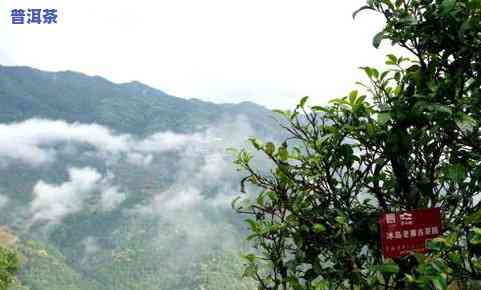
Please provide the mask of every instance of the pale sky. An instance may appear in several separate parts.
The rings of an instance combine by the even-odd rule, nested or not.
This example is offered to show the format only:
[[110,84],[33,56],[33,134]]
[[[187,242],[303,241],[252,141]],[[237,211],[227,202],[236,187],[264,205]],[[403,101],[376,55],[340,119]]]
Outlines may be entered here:
[[[197,98],[215,102],[230,102],[251,101],[273,108],[291,108],[302,96],[309,95],[314,103],[322,103],[334,97],[342,96],[355,87],[355,81],[362,80],[363,75],[357,68],[364,65],[381,66],[384,62],[384,55],[392,51],[388,44],[378,51],[371,45],[373,35],[382,29],[383,19],[378,15],[367,12],[360,14],[356,20],[352,20],[352,11],[365,4],[363,0],[136,0],[2,0],[0,4],[0,20],[1,28],[0,65],[25,65],[49,71],[72,70],[92,75],[99,75],[116,82],[140,81],[178,97]],[[54,8],[59,10],[59,23],[55,25],[11,25],[10,9]]]

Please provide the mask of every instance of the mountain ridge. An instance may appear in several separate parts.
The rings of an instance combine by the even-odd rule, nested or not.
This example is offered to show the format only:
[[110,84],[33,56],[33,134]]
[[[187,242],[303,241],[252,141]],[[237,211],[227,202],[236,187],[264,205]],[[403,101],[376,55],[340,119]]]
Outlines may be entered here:
[[122,83],[115,83],[99,76],[89,76],[82,73],[71,71],[52,72],[44,71],[26,66],[0,66],[0,99],[2,103],[0,110],[0,123],[8,123],[20,121],[35,117],[39,118],[60,119],[72,122],[97,123],[108,126],[120,131],[141,135],[167,129],[165,124],[176,124],[169,129],[177,132],[188,133],[215,121],[220,121],[225,115],[234,114],[242,114],[256,121],[254,125],[262,130],[266,126],[271,127],[273,123],[271,118],[266,118],[271,111],[260,105],[251,102],[231,103],[218,104],[198,99],[187,99],[176,97],[137,81]]
[[[117,84],[99,76],[90,76],[72,71],[48,72],[24,66],[0,66],[0,189],[0,224],[13,231],[11,235],[4,234],[5,241],[18,236],[16,245],[23,262],[17,281],[9,290],[92,290],[227,289],[231,290],[252,289],[253,283],[242,279],[243,263],[239,255],[246,246],[243,241],[242,217],[235,215],[230,206],[231,199],[238,194],[239,177],[225,148],[243,147],[250,135],[275,139],[277,125],[268,109],[250,102],[216,104],[198,99],[186,99],[175,97],[137,81]],[[111,207],[103,210],[104,198]]]

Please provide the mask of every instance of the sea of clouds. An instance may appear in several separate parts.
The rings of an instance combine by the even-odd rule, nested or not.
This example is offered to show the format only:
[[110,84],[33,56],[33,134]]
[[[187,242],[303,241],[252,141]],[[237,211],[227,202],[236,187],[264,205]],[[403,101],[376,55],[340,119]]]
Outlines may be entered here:
[[[127,166],[148,167],[156,163],[156,156],[174,153],[177,158],[175,170],[157,173],[175,175],[174,182],[165,188],[154,189],[149,203],[138,205],[128,210],[129,216],[142,216],[149,215],[180,224],[184,223],[186,228],[190,228],[191,235],[203,236],[207,238],[209,223],[202,215],[202,209],[223,207],[228,208],[233,197],[238,191],[238,187],[231,182],[238,177],[232,162],[232,157],[226,154],[226,148],[246,146],[246,138],[256,134],[246,118],[240,116],[211,126],[204,130],[190,134],[182,134],[169,131],[156,133],[143,138],[129,134],[116,132],[108,127],[97,124],[70,123],[61,120],[31,119],[16,123],[0,124],[0,166],[8,167],[18,163],[35,170],[45,170],[46,166],[55,166],[57,161],[62,154],[78,155],[85,154],[93,154],[104,163],[105,171],[89,166],[81,167],[77,165],[67,166],[65,175],[67,179],[57,183],[38,180],[31,189],[32,201],[23,211],[27,220],[22,222],[29,227],[38,224],[51,226],[61,224],[66,217],[80,212],[88,207],[103,212],[115,210],[125,201],[129,194],[129,189],[116,184],[114,171],[109,167],[123,161]],[[0,194],[0,208],[9,202],[8,198]],[[215,192],[207,197],[203,193],[211,189],[215,185]],[[90,147],[89,153],[81,153],[80,146]],[[196,225],[203,228],[196,229]]]

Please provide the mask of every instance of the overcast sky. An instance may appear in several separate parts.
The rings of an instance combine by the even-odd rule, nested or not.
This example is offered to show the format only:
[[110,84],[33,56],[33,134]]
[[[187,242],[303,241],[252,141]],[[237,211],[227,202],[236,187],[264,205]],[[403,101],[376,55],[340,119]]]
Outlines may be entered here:
[[[372,36],[383,28],[383,18],[371,13],[363,13],[354,21],[351,16],[353,11],[364,4],[363,0],[111,0],[4,0],[0,4],[1,42],[0,63],[4,65],[25,65],[50,71],[73,70],[92,75],[99,75],[116,82],[140,81],[176,96],[190,98],[194,97],[216,102],[230,102],[251,101],[270,107],[284,108],[292,106],[304,95],[309,95],[317,104],[343,95],[353,88],[362,75],[357,68],[364,65],[381,65],[390,49],[387,45],[381,50],[374,49],[371,44]],[[54,8],[59,10],[59,23],[55,25],[11,25],[10,9]]]

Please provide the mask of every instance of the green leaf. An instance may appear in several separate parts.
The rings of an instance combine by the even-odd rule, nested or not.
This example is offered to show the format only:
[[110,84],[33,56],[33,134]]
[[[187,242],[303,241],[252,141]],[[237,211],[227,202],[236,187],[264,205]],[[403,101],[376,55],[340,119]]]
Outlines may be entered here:
[[326,229],[326,227],[324,225],[320,224],[315,224],[313,228],[314,230],[314,232],[319,233],[321,233],[325,231]]
[[302,98],[299,104],[300,109],[301,108],[304,108],[305,104],[307,101],[309,97],[307,96],[306,96]]
[[394,79],[399,82],[401,78],[401,73],[400,72],[396,72],[394,76]]
[[256,259],[256,255],[254,254],[246,254],[248,255],[244,255],[243,258],[247,260],[248,262],[253,263],[254,263]]
[[478,126],[477,125],[477,123],[475,119],[468,115],[464,114],[462,114],[461,117],[455,120],[456,125],[464,132],[468,132],[473,131],[474,127]]
[[377,69],[370,67],[360,67],[360,69],[364,70],[366,74],[369,78],[378,78],[379,76],[379,71]]
[[287,118],[289,117],[290,113],[289,111],[279,110],[280,109],[275,109],[272,111],[283,116]]
[[475,229],[472,229],[472,237],[469,242],[474,245],[480,245],[481,243],[481,229],[477,228],[473,228]]
[[245,269],[242,275],[243,278],[250,278],[255,277],[256,272],[256,268],[254,264],[249,264]]
[[248,223],[251,229],[251,231],[258,234],[260,231],[260,230],[259,226],[255,220],[248,218],[250,219],[246,219],[245,222]]
[[372,72],[370,68],[368,67],[360,67],[360,69],[364,70],[364,71],[369,78],[372,78]]
[[267,195],[271,201],[275,201],[277,198],[276,193],[273,191],[269,191],[268,190]]
[[448,166],[445,174],[447,178],[457,183],[461,183],[465,178],[465,167],[460,164],[454,164],[449,166]]
[[439,273],[444,273],[448,271],[448,267],[443,260],[437,259],[436,259],[431,262],[431,267],[432,265],[433,269]]
[[370,123],[368,125],[367,123],[366,130],[369,137],[374,137],[377,132],[376,131],[376,126],[374,124]]
[[457,0],[445,0],[441,3],[440,8],[440,13],[442,16],[446,16],[447,15],[455,8]]
[[282,161],[286,161],[289,157],[289,155],[288,151],[286,147],[279,147],[278,151],[278,155],[279,157]]
[[254,147],[255,149],[260,150],[263,146],[263,142],[256,138],[251,138],[249,139],[251,143]]
[[430,249],[434,251],[439,251],[447,249],[447,240],[441,237],[437,237],[427,242],[427,247]]
[[408,15],[400,19],[400,22],[407,25],[413,25],[417,24],[417,20],[414,16],[410,15]]
[[408,274],[404,274],[406,279],[409,283],[414,283],[416,279],[415,278],[413,275]]
[[318,141],[319,144],[321,144],[333,137],[335,135],[332,133],[328,133],[330,134],[326,134],[320,137]]
[[381,74],[380,79],[383,80],[387,77],[386,76],[390,73],[389,71],[385,71]]
[[481,209],[480,209],[465,217],[464,218],[464,223],[467,224],[479,223],[481,220]]
[[335,219],[338,224],[343,224],[341,225],[347,224],[347,220],[345,216],[337,216]]
[[314,106],[310,108],[314,111],[325,112],[329,112],[329,109],[321,106]]
[[443,113],[448,114],[452,114],[452,110],[448,107],[444,105],[436,104],[432,104],[431,107],[434,111]]
[[437,276],[432,279],[433,285],[436,290],[446,290],[448,289],[446,273],[445,275],[444,273]]
[[462,24],[458,32],[458,37],[460,41],[463,41],[465,36],[465,34],[468,30],[472,28],[471,19],[468,19]]
[[321,280],[317,283],[313,286],[315,286],[315,290],[327,290],[331,289],[329,281],[323,279]]
[[265,152],[270,155],[272,155],[273,154],[275,150],[275,146],[272,142],[268,142],[267,144],[266,142],[265,148]]
[[396,65],[397,63],[397,58],[396,56],[392,54],[388,54],[387,56],[388,60],[386,62],[387,65]]
[[386,262],[378,267],[378,270],[383,273],[392,274],[398,273],[399,271],[399,267],[396,263],[392,262]]
[[377,117],[377,121],[382,125],[383,125],[392,119],[392,117],[390,113],[388,112],[381,112],[383,113],[378,113]]
[[373,41],[372,43],[375,48],[379,48],[380,45],[384,37],[385,32],[384,30],[378,33],[374,36]]
[[473,9],[481,9],[481,0],[471,0],[466,3],[468,8]]
[[265,192],[261,192],[256,199],[257,204],[261,206],[264,206],[264,200]]
[[354,90],[350,92],[349,97],[354,100],[356,99],[358,95],[358,91],[356,90]]

